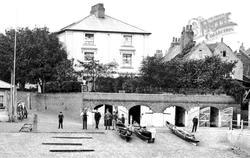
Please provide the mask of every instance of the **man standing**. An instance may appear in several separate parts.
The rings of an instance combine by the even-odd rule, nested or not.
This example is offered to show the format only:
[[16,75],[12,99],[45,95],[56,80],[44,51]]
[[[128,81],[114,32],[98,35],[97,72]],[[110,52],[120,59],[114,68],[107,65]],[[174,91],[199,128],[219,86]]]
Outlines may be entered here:
[[195,117],[193,119],[193,125],[192,132],[196,132],[198,124],[198,119],[199,118]]
[[88,117],[87,113],[87,109],[85,109],[81,112],[80,116],[82,117],[83,123],[83,129],[86,129],[87,131],[87,115]]
[[63,130],[63,120],[64,116],[61,111],[58,116],[59,123],[58,128],[58,129],[62,128]]
[[111,130],[115,130],[118,117],[118,113],[119,112],[115,111],[113,113],[112,121],[113,129]]
[[122,114],[121,121],[124,125],[125,123],[125,119],[124,114]]
[[101,116],[100,111],[99,113],[97,108],[96,111],[94,115],[95,120],[96,124],[96,129],[98,129],[98,127]]
[[112,125],[112,115],[107,108],[105,115],[104,116],[104,122],[105,130],[108,130],[106,129],[110,130],[110,126]]

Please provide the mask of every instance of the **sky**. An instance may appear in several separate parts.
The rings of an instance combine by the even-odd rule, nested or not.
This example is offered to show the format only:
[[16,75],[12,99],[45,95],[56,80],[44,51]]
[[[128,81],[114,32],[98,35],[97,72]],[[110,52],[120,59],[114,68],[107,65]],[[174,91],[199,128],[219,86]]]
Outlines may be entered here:
[[[5,29],[17,27],[28,27],[30,28],[47,26],[51,32],[57,31],[64,27],[89,15],[90,10],[92,6],[98,3],[103,3],[104,5],[106,14],[152,33],[150,37],[151,50],[153,54],[157,49],[162,50],[165,52],[169,47],[173,37],[180,37],[183,26],[187,25],[188,21],[193,18],[202,17],[206,19],[224,13],[231,12],[230,19],[237,24],[234,33],[223,37],[225,43],[229,45],[234,50],[238,49],[242,42],[246,48],[250,48],[250,42],[249,38],[250,32],[250,22],[248,17],[250,14],[249,4],[248,0],[187,0],[109,0],[0,0],[0,32],[4,33]],[[209,42],[220,42],[220,36],[219,38]]]

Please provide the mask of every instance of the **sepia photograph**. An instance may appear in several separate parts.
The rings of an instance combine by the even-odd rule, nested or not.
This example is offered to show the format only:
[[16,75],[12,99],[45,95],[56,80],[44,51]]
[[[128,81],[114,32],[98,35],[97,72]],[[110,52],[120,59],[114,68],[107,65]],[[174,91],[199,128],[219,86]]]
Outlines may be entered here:
[[25,0],[0,0],[0,151],[0,158],[250,158],[250,38],[250,24],[248,20],[250,2],[246,0],[237,1],[217,0],[202,1],[194,0],[187,1],[183,0],[144,0]]

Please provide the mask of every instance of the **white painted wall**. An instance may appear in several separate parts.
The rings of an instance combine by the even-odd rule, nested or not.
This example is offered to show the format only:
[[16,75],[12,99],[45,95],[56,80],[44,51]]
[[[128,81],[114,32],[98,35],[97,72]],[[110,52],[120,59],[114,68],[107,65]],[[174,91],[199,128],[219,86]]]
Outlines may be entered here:
[[152,126],[153,124],[152,120],[153,118],[153,113],[151,109],[146,106],[140,106],[141,110],[141,120],[140,122],[141,126]]
[[[119,65],[118,72],[122,72],[137,73],[139,69],[142,59],[148,55],[149,53],[148,35],[139,35],[141,34],[136,35],[136,34],[132,35],[132,46],[134,47],[122,47],[124,41],[123,36],[125,34],[117,33],[107,33],[91,32],[94,33],[94,46],[88,46],[84,45],[84,33],[86,32],[67,31],[58,35],[60,41],[62,42],[66,49],[69,56],[69,58],[74,58],[76,63],[77,60],[82,60],[84,59],[84,55],[82,51],[82,48],[96,48],[97,50],[95,55],[95,59],[100,61],[100,63],[108,63],[114,61],[116,61]],[[120,49],[135,49],[135,51],[132,56],[132,65],[133,69],[127,69],[121,68],[122,66],[122,54],[120,53]]]
[[175,124],[175,108],[173,105],[172,107],[167,108],[164,110],[163,117],[163,121],[164,119],[163,124],[164,127],[166,125],[166,121],[170,122],[171,124]]
[[[230,48],[224,43],[219,43],[219,45],[215,48],[214,55],[219,55],[221,57],[222,61],[232,62],[233,61],[237,61],[236,66],[233,70],[233,74],[234,73],[232,77],[235,79],[243,80],[243,64],[242,62]],[[223,57],[223,53],[222,55],[221,51],[224,51],[222,50],[226,51],[226,57]]]

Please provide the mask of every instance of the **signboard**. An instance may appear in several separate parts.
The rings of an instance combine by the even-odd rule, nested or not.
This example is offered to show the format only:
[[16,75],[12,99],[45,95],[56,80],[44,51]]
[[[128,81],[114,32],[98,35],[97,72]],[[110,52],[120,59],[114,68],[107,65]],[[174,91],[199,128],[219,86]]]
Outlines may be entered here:
[[208,41],[209,41],[224,35],[233,33],[234,32],[234,28],[237,24],[231,21],[232,20],[228,17],[232,14],[230,12],[228,13],[224,13],[207,19],[201,18],[203,17],[194,18],[190,20],[189,20],[188,24],[193,26],[192,27],[194,32],[194,40],[197,40],[202,38]]

